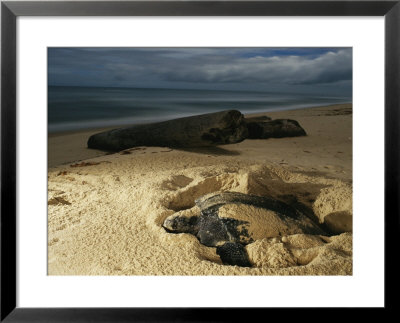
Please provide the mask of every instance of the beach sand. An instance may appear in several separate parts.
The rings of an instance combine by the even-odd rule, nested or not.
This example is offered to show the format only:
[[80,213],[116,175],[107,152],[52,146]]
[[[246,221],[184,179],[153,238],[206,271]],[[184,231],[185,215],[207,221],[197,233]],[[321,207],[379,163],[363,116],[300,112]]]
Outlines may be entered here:
[[[113,154],[85,148],[88,137],[99,130],[50,135],[48,139],[49,154],[48,187],[48,275],[352,275],[352,104],[345,104],[325,107],[262,113],[274,119],[285,118],[297,120],[306,132],[308,136],[260,140],[246,140],[240,143],[209,148],[177,150],[166,147],[137,147]],[[295,200],[301,203],[314,219],[330,230],[332,234],[322,235],[299,234],[258,240],[246,246],[252,268],[223,265],[214,248],[203,246],[193,235],[168,233],[161,227],[165,218],[179,211],[193,207],[195,198],[215,191],[230,191],[261,195],[269,195],[289,202]]]

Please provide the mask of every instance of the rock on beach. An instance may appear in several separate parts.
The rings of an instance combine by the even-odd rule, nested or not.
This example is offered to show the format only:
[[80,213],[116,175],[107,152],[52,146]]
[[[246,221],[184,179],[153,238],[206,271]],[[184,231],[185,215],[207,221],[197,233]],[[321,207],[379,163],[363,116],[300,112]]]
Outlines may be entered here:
[[277,138],[290,137],[305,136],[306,134],[305,130],[303,129],[297,121],[289,119],[281,119],[261,121],[250,119],[246,122],[248,129],[248,139],[260,139]]
[[200,115],[176,119],[156,123],[137,125],[131,127],[116,129],[96,134],[91,136],[88,141],[88,148],[113,151],[118,151],[137,146],[154,146],[182,148],[210,146],[237,143],[242,141],[248,137],[248,130],[242,113],[236,110],[228,110],[219,112]]

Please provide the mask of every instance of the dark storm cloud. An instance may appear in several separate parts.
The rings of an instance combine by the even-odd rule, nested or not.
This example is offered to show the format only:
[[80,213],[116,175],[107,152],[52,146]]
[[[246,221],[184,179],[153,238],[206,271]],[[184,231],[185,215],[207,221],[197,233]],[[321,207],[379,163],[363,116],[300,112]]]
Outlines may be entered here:
[[338,83],[347,87],[351,86],[352,74],[352,48],[48,48],[48,73],[50,85],[105,86],[141,87],[198,88],[226,88],[235,89],[251,87],[257,89],[272,86],[283,89],[303,85],[315,85],[328,87]]

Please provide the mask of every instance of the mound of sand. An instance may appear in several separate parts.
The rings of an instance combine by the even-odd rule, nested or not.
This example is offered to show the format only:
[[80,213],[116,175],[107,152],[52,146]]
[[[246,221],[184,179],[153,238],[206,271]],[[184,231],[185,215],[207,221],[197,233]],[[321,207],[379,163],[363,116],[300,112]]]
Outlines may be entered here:
[[[230,158],[214,158],[189,152],[173,151],[162,154],[163,148],[150,148],[146,154],[111,155],[97,158],[98,164],[81,167],[65,167],[49,172],[49,274],[102,275],[295,275],[352,274],[351,233],[329,237],[287,233],[283,237],[270,239],[256,236],[258,240],[246,246],[253,268],[247,268],[222,265],[215,249],[201,245],[192,234],[170,234],[161,227],[165,218],[177,212],[195,212],[195,200],[206,194],[219,191],[231,191],[260,195],[267,194],[302,208],[305,214],[314,216],[314,220],[322,222],[329,214],[351,210],[343,200],[343,190],[352,190],[349,185],[339,180],[294,173],[280,167]],[[221,213],[245,214],[239,205],[225,209]],[[318,205],[328,196],[330,203],[322,210]]]

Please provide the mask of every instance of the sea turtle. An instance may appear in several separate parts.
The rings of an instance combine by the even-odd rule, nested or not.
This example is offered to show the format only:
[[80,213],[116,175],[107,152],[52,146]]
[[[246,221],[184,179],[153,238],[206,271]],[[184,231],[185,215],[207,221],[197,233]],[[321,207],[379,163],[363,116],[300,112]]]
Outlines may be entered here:
[[189,233],[195,235],[202,244],[211,247],[217,247],[216,251],[224,264],[250,267],[251,265],[246,252],[245,245],[260,239],[303,233],[308,234],[326,234],[320,227],[292,206],[271,197],[251,195],[235,192],[216,192],[200,197],[195,201],[196,205],[192,208],[178,212],[166,218],[163,225],[167,232],[176,233]]

